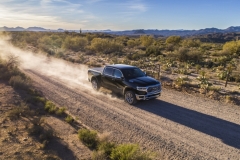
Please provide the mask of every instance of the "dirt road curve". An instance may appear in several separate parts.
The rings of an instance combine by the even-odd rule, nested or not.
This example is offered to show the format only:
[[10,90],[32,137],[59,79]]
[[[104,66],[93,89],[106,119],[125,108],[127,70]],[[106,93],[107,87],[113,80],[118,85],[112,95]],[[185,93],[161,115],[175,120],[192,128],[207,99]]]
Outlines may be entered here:
[[155,100],[139,102],[136,106],[131,106],[123,102],[123,100],[102,94],[96,94],[92,93],[91,89],[84,88],[77,84],[72,84],[70,88],[64,81],[53,77],[48,77],[36,72],[27,69],[26,72],[32,79],[36,87],[42,91],[47,98],[62,106],[66,106],[70,112],[86,125],[100,132],[110,132],[113,141],[124,143],[129,142],[138,143],[142,146],[158,153],[158,159],[162,158],[162,153],[165,153],[164,158],[173,159],[240,159],[240,107],[229,105],[206,99],[196,97],[186,94],[174,91],[164,90],[161,97]]

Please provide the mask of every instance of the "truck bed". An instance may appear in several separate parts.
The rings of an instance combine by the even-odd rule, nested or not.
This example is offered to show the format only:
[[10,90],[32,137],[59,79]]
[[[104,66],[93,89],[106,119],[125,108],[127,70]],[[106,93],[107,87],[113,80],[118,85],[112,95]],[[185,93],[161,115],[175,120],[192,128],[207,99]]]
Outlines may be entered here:
[[98,72],[102,74],[103,72],[104,67],[99,67],[95,68],[92,68],[88,70],[91,71]]

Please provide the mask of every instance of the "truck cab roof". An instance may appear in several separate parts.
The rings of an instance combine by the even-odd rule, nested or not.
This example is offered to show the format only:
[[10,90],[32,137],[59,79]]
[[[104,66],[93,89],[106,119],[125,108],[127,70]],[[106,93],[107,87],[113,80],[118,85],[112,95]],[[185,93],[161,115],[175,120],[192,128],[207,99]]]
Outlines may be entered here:
[[119,69],[133,68],[137,68],[134,66],[123,64],[115,64],[113,65],[108,65],[105,67],[111,67]]

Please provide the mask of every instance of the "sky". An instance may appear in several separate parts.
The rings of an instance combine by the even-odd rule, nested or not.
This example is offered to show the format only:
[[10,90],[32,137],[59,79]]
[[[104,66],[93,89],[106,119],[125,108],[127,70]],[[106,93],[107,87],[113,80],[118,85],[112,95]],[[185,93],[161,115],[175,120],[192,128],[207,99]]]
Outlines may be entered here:
[[166,29],[173,30],[184,29],[186,30],[210,28],[215,27],[215,28],[224,29],[233,26],[240,26],[240,0],[0,0],[0,27],[6,26],[9,27],[16,27],[18,26],[26,28],[36,26],[48,29],[77,29],[88,30],[106,30],[104,29],[119,30],[146,29]]

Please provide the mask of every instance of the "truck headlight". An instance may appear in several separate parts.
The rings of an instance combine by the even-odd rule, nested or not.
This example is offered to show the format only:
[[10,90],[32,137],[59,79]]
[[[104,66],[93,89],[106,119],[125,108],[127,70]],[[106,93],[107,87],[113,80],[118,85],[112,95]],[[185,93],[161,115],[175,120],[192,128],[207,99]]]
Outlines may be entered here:
[[137,87],[137,90],[140,91],[147,91],[148,88],[146,87]]

